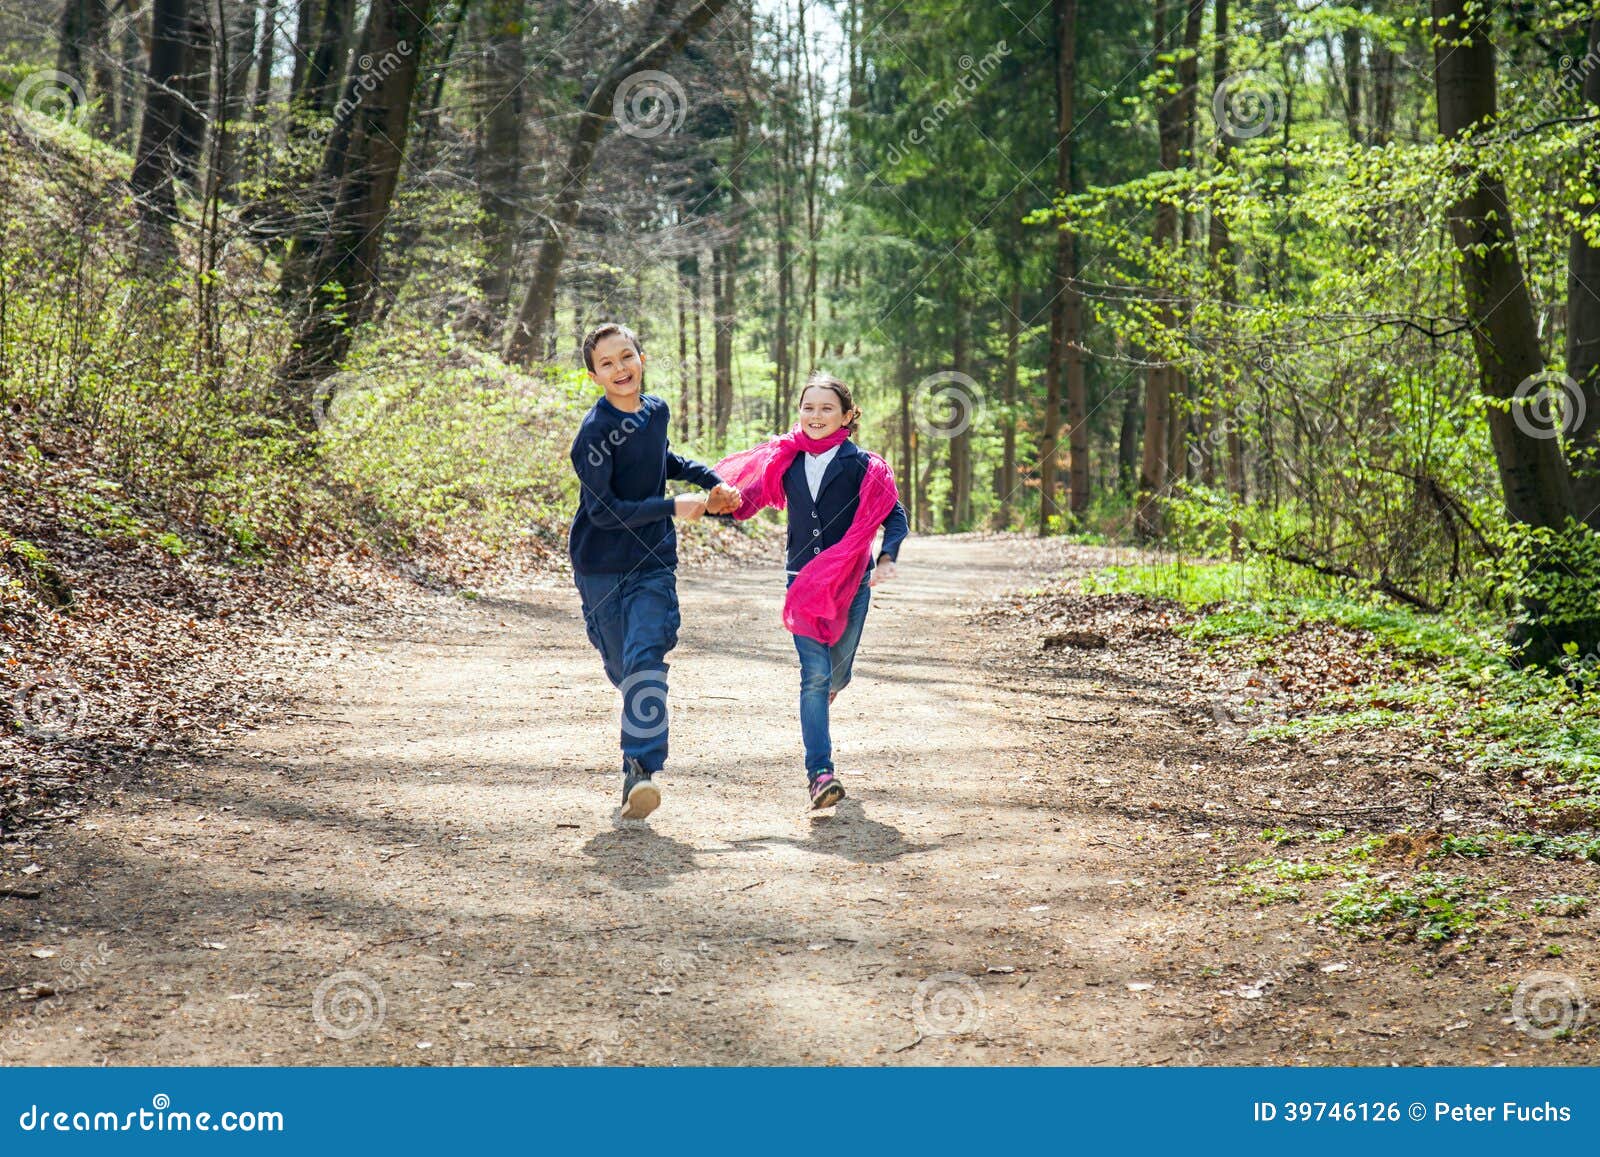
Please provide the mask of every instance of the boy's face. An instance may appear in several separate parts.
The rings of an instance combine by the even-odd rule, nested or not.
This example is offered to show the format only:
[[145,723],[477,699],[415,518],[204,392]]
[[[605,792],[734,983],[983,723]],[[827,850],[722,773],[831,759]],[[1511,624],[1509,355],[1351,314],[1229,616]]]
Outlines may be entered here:
[[608,334],[597,343],[591,355],[594,368],[590,373],[591,379],[603,389],[609,399],[637,397],[641,389],[644,358],[629,339],[619,334]]
[[804,391],[799,408],[799,419],[802,430],[812,438],[820,439],[827,437],[846,424],[847,417],[843,411],[838,394],[834,390],[816,385]]

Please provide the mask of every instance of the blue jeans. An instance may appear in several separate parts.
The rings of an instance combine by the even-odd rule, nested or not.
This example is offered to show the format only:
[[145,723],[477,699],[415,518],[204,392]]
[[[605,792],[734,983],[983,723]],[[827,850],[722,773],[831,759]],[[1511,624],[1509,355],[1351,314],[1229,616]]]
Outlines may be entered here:
[[829,722],[829,693],[840,691],[850,682],[853,662],[870,602],[869,569],[851,603],[844,632],[837,642],[829,646],[809,637],[793,635],[801,666],[800,717],[807,773],[812,777],[824,770],[834,770]]
[[668,752],[667,672],[666,654],[676,645],[681,620],[674,571],[668,568],[622,574],[573,574],[580,595],[587,636],[602,656],[607,677],[623,694],[621,748],[624,758],[636,758],[648,773],[663,769]]

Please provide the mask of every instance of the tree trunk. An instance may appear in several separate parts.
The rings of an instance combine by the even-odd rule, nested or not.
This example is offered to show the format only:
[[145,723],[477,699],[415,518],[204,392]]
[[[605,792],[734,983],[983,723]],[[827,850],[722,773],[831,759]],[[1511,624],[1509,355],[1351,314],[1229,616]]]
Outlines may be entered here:
[[[1150,369],[1147,376],[1143,450],[1135,529],[1145,538],[1160,535],[1162,524],[1161,503],[1168,486],[1171,401],[1176,368],[1159,352],[1154,357],[1160,363]],[[1161,170],[1171,172],[1179,167],[1186,128],[1183,113],[1182,83],[1159,106],[1158,119]],[[1153,237],[1157,247],[1172,247],[1178,244],[1178,220],[1176,207],[1165,201],[1157,206]],[[1174,0],[1156,0],[1155,37],[1158,52],[1170,51],[1165,44],[1172,24]],[[1162,299],[1157,309],[1158,327],[1164,334],[1175,328],[1176,320],[1169,290],[1157,287]]]
[[86,95],[100,100],[102,106],[98,116],[102,124],[109,126],[112,120],[116,82],[108,40],[111,21],[110,5],[104,0],[65,0],[58,23],[56,68],[86,87]]
[[[381,266],[384,226],[399,178],[409,127],[411,100],[418,77],[420,49],[431,17],[433,0],[372,0],[361,44],[374,63],[370,72],[351,79],[341,103],[351,108],[329,145],[323,169],[333,177],[332,209],[328,227],[309,262],[308,293],[296,330],[293,349],[278,370],[295,417],[306,423],[312,418],[311,396],[316,384],[335,371],[347,352],[354,330],[370,313]],[[361,82],[364,77],[376,82],[368,92]]]
[[777,274],[776,279],[777,302],[774,338],[774,411],[776,428],[784,430],[785,411],[791,392],[792,375],[789,324],[789,313],[791,306],[791,246],[785,208],[787,193],[781,174],[777,186],[778,208],[775,221]]
[[[1566,355],[1566,372],[1576,384],[1583,406],[1579,422],[1569,424],[1568,457],[1575,514],[1593,528],[1600,531],[1600,246],[1591,245],[1585,237],[1585,228],[1593,228],[1596,205],[1592,202],[1576,206],[1582,223],[1569,237],[1569,256]],[[1583,100],[1590,109],[1600,109],[1600,68],[1589,68],[1583,83]],[[1592,196],[1600,184],[1600,162],[1589,159],[1582,191]],[[1600,15],[1589,24],[1587,60],[1600,56]],[[1565,399],[1568,414],[1577,399]]]
[[[1221,424],[1224,432],[1227,488],[1230,494],[1242,500],[1244,475],[1240,456],[1242,445],[1239,434],[1236,395],[1226,373],[1219,370],[1213,384],[1216,403],[1214,421]],[[1224,309],[1237,298],[1237,254],[1225,215],[1213,206],[1209,221],[1208,261]],[[1216,43],[1213,58],[1213,83],[1219,86],[1225,84],[1231,75],[1229,51],[1229,0],[1215,0],[1214,10]],[[1216,169],[1223,170],[1230,168],[1232,141],[1227,131],[1219,131],[1216,146]],[[1215,439],[1208,439],[1206,444],[1210,449],[1207,460],[1209,468],[1216,453]]]
[[139,259],[147,267],[165,261],[176,252],[171,230],[176,204],[177,145],[182,103],[178,88],[187,56],[186,45],[190,18],[188,0],[152,0],[150,47],[143,117],[130,182],[140,217]]
[[703,437],[705,429],[705,413],[704,368],[702,322],[705,306],[705,262],[698,252],[693,258],[693,279],[695,308],[693,314],[694,369],[695,391],[695,433],[697,438]]
[[[1082,343],[1083,329],[1081,292],[1077,284],[1077,236],[1071,231],[1059,231],[1056,240],[1056,286],[1062,348],[1057,355],[1061,360],[1069,431],[1069,459],[1068,480],[1070,512],[1079,516],[1087,510],[1090,494],[1088,410]],[[1073,189],[1071,134],[1073,126],[1076,67],[1076,0],[1056,0],[1058,11],[1057,37],[1058,187],[1066,194]],[[1052,317],[1053,336],[1058,322]]]
[[483,63],[483,111],[477,165],[479,180],[479,229],[483,248],[480,286],[496,331],[503,320],[509,299],[519,221],[519,192],[521,165],[524,64],[524,0],[485,0],[480,9],[486,29]]
[[1006,316],[1006,348],[1003,387],[1004,416],[1002,424],[1003,444],[997,524],[1001,529],[1010,529],[1013,521],[1015,492],[1017,484],[1016,446],[1017,442],[1017,389],[1022,300],[1021,274],[1020,267],[1012,271],[1012,282]]
[[679,259],[674,280],[677,321],[678,356],[677,364],[680,392],[680,402],[678,416],[678,436],[681,441],[688,441],[690,428],[690,384],[688,350],[688,312],[686,302],[686,286],[688,274],[684,260]]
[[[1486,412],[1509,516],[1516,521],[1538,526],[1560,527],[1572,508],[1567,475],[1554,436],[1536,437],[1522,431],[1509,406],[1521,385],[1544,369],[1531,297],[1518,258],[1513,220],[1503,181],[1487,171],[1478,174],[1469,193],[1451,209],[1451,229],[1460,257],[1460,275],[1480,371],[1481,389],[1492,401]],[[1436,80],[1439,130],[1448,139],[1471,135],[1476,127],[1494,116],[1497,102],[1495,54],[1487,27],[1491,6],[1481,0],[1433,0],[1433,14],[1437,23]]]
[[218,170],[211,182],[221,197],[229,196],[237,176],[238,136],[243,125],[251,96],[250,70],[253,62],[255,35],[255,13],[252,0],[213,0],[217,15],[215,20],[221,31],[213,80],[214,89],[212,131],[218,136],[214,157]]
[[635,73],[658,69],[678,54],[689,39],[720,12],[728,0],[702,0],[668,32],[646,42],[650,28],[592,90],[579,119],[578,129],[561,168],[556,174],[557,192],[548,211],[548,225],[536,259],[535,272],[527,288],[506,348],[507,360],[524,367],[531,366],[542,344],[542,328],[555,287],[598,144],[611,117],[614,98],[623,81]]
[[1359,29],[1347,28],[1341,32],[1341,54],[1343,58],[1343,100],[1348,132],[1352,141],[1357,144],[1365,143],[1370,135],[1363,121],[1363,102],[1362,38]]
[[719,449],[725,444],[733,397],[732,360],[733,348],[733,319],[735,306],[736,258],[732,244],[717,246],[713,254],[714,386],[713,411],[715,444]]
[[[1046,399],[1039,460],[1040,499],[1038,534],[1049,535],[1058,509],[1056,498],[1058,450],[1064,377],[1068,393],[1069,422],[1071,414],[1074,365],[1077,373],[1078,402],[1082,402],[1081,362],[1071,348],[1078,343],[1078,335],[1069,333],[1072,313],[1081,319],[1081,305],[1075,285],[1075,234],[1056,227],[1051,286],[1051,325],[1046,367]],[[1072,170],[1072,125],[1076,62],[1076,0],[1053,0],[1057,185],[1057,196],[1070,195]]]
[[[972,413],[964,405],[957,415],[959,424],[949,439],[949,456],[950,488],[947,508],[946,531],[957,532],[969,526],[971,515],[972,466]],[[952,365],[956,372],[965,376],[968,372],[968,331],[970,306],[958,275],[953,280],[954,322],[952,339]],[[959,241],[954,251],[956,255],[955,269],[961,269]]]
[[263,110],[270,100],[272,71],[274,66],[277,34],[277,0],[263,0],[260,17],[261,23],[256,42],[256,76],[252,103],[255,118],[259,120]]
[[1371,48],[1373,87],[1371,145],[1380,146],[1387,144],[1392,136],[1395,105],[1395,86],[1396,54],[1386,45],[1381,37],[1375,37]]
[[797,41],[804,64],[805,104],[808,121],[808,155],[804,180],[805,198],[807,264],[806,287],[807,344],[808,366],[814,368],[818,362],[818,347],[820,332],[818,310],[819,237],[818,191],[821,165],[820,151],[822,112],[811,56],[805,18],[807,0],[798,0]]
[[[1529,406],[1545,387],[1540,375],[1543,367],[1531,295],[1517,255],[1514,223],[1503,181],[1490,171],[1478,169],[1466,196],[1451,209],[1451,230],[1460,256],[1459,271],[1480,372],[1480,388],[1489,400],[1486,414],[1508,515],[1513,521],[1540,527],[1563,528],[1574,510],[1570,483],[1555,429],[1542,426]],[[1495,117],[1497,93],[1495,52],[1487,26],[1493,6],[1485,0],[1432,0],[1436,27],[1436,88],[1439,129],[1445,139],[1465,138]],[[1600,633],[1600,621],[1554,621],[1546,604],[1526,600],[1511,635],[1520,662],[1549,662],[1570,642],[1588,650]],[[1534,564],[1544,582],[1564,569],[1556,551]]]
[[318,24],[318,14],[316,0],[296,0],[296,31],[293,48],[294,61],[289,92],[291,101],[298,101],[304,98],[311,58],[315,50],[314,42],[315,30]]
[[205,145],[208,111],[210,107],[212,55],[212,17],[206,9],[206,0],[195,0],[188,7],[188,19],[184,35],[185,57],[177,82],[180,99],[174,155],[177,178],[187,185],[196,185],[200,159]]
[[296,100],[309,110],[319,115],[328,115],[333,111],[343,75],[345,58],[348,54],[348,39],[354,11],[354,0],[322,0],[321,18],[304,77],[304,87],[295,94]]
[[[910,344],[904,341],[898,345],[897,360],[897,377],[900,407],[900,484],[903,488],[912,486],[916,477],[916,463],[912,411],[912,388],[914,383],[915,365]],[[912,518],[917,519],[916,504],[913,500]],[[920,532],[922,525],[918,520],[914,528]]]
[[1134,491],[1139,480],[1140,458],[1139,439],[1140,435],[1141,397],[1136,377],[1124,405],[1119,428],[1118,459],[1118,478],[1120,487],[1126,492]]
[[120,143],[132,143],[140,117],[139,104],[143,88],[145,47],[140,37],[141,7],[139,0],[127,0],[121,31],[120,60],[120,74],[116,136]]

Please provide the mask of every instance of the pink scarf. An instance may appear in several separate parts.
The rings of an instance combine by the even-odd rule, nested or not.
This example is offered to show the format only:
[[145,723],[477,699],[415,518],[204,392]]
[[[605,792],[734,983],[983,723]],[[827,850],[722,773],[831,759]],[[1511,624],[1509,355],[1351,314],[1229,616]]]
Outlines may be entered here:
[[[899,500],[892,469],[878,456],[865,451],[868,463],[855,516],[842,539],[805,564],[787,591],[783,609],[783,624],[791,632],[831,645],[841,637],[847,624],[848,610],[867,567],[867,555],[878,529]],[[782,509],[787,504],[783,476],[799,452],[819,453],[838,446],[848,438],[848,431],[842,427],[824,439],[813,439],[797,427],[790,432],[720,460],[714,468],[718,476],[741,491],[743,502],[733,516],[741,521],[768,507]]]

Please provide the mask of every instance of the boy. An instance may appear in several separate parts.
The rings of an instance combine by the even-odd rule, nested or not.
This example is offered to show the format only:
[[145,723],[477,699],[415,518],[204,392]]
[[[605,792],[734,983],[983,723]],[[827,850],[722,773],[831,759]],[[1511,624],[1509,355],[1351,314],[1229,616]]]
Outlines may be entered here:
[[[669,409],[661,398],[641,393],[645,359],[637,336],[625,326],[607,322],[590,331],[583,343],[584,362],[592,381],[605,392],[583,419],[571,449],[571,459],[580,484],[580,502],[569,535],[569,550],[588,637],[601,654],[608,679],[622,691],[623,818],[645,818],[660,804],[660,789],[652,777],[663,768],[667,753],[667,653],[675,646],[680,620],[675,582],[676,538],[672,518],[692,519],[739,509],[740,495],[707,467],[671,452],[668,446]],[[679,478],[711,490],[707,493],[664,497],[665,481]]]

